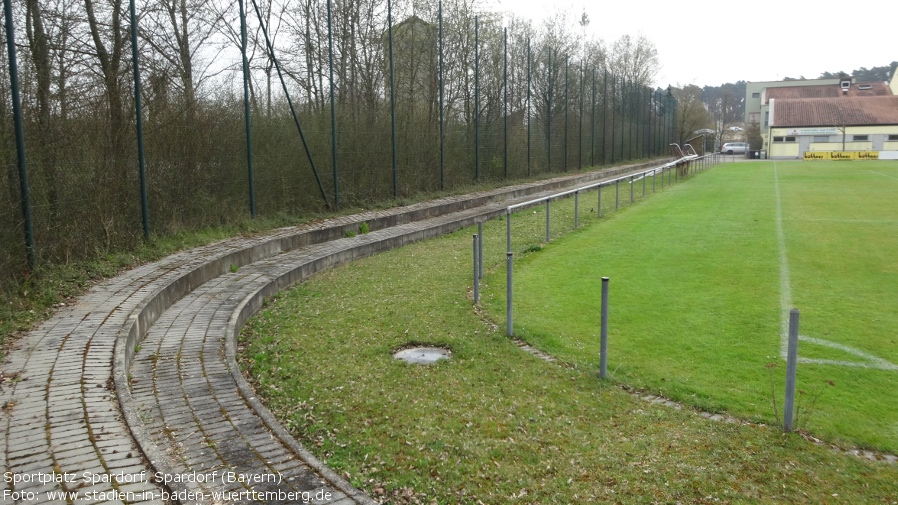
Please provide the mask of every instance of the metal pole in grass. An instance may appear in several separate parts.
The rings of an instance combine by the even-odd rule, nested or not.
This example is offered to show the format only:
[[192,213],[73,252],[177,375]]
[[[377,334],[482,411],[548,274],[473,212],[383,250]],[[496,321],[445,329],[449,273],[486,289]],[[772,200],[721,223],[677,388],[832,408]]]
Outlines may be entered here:
[[546,242],[550,242],[550,200],[546,199]]
[[646,178],[647,174],[644,173],[642,178],[643,182],[643,186],[642,197],[645,198],[646,194],[646,184],[647,186]]
[[513,259],[513,253],[510,251],[507,252],[507,262],[506,266],[507,272],[507,305],[506,332],[507,336],[513,336]]
[[634,198],[634,193],[633,176],[630,176],[630,204],[634,203],[635,199]]
[[578,208],[579,192],[574,192],[575,204],[574,225],[574,229],[578,229]]
[[602,193],[602,185],[598,186],[597,208],[597,217],[601,217],[601,211],[602,199],[601,201]]
[[483,222],[478,222],[478,263],[479,267],[478,272],[478,278],[482,278],[483,274]]
[[601,282],[601,311],[600,356],[600,378],[607,379],[607,348],[608,326],[608,309],[609,287],[609,277],[602,277]]
[[474,233],[473,238],[473,290],[474,304],[479,303],[479,254],[478,235]]
[[791,309],[789,317],[788,337],[787,360],[787,371],[785,391],[784,414],[783,428],[784,432],[789,432],[793,431],[794,398],[795,391],[797,360],[799,310]]

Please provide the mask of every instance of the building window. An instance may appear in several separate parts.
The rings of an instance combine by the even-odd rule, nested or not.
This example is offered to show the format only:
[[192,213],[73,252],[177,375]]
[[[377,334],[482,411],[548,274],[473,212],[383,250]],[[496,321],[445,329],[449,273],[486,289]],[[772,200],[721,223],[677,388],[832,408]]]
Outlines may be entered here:
[[829,137],[827,136],[814,136],[813,138],[813,142],[818,143],[825,142],[829,142]]
[[773,141],[776,142],[795,142],[797,137],[793,136],[775,136],[777,137],[773,137]]
[[760,92],[753,92],[752,94],[752,98],[760,98]]
[[894,134],[889,134],[887,140],[892,141],[898,141],[898,135]]
[[867,135],[853,135],[852,138],[853,141],[867,141],[869,140],[869,136]]

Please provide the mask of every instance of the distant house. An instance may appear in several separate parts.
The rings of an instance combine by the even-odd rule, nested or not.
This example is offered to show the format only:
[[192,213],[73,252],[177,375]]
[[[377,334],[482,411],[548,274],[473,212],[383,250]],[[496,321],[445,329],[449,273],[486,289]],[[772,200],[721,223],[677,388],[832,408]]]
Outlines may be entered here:
[[787,81],[776,86],[762,89],[760,93],[760,108],[758,112],[764,118],[761,126],[763,149],[771,159],[805,159],[898,158],[898,99],[893,90],[896,82],[894,76],[891,85],[883,82],[857,83],[848,78],[833,80],[817,80],[806,86],[807,81]]

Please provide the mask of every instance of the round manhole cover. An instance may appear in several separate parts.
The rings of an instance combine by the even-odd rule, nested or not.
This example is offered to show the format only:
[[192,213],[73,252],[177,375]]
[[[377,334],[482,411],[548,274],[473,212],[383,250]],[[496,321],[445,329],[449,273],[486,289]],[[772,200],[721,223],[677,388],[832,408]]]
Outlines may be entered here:
[[442,359],[447,359],[451,357],[451,351],[447,349],[435,347],[415,347],[401,350],[396,352],[393,356],[398,359],[414,364],[430,364]]

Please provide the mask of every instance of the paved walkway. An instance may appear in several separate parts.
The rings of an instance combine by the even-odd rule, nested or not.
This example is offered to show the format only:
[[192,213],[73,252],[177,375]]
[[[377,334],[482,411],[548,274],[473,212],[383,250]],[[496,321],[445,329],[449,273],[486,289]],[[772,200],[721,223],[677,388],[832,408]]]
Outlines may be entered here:
[[[236,333],[267,296],[330,266],[469,226],[480,220],[502,214],[507,205],[538,194],[622,173],[618,168],[613,173],[580,175],[329,220],[315,225],[278,230],[262,237],[237,238],[193,249],[135,269],[100,284],[17,342],[2,365],[0,432],[2,436],[0,503],[374,503],[312,456],[281,427],[258,400],[237,369],[234,358]],[[368,223],[371,232],[346,239],[362,222]]]

